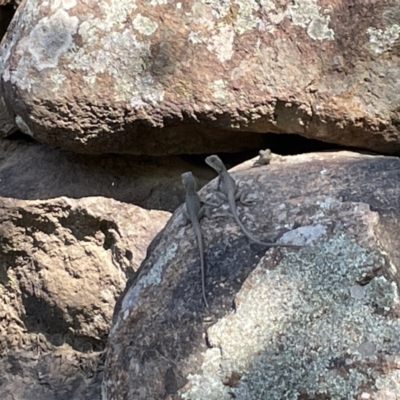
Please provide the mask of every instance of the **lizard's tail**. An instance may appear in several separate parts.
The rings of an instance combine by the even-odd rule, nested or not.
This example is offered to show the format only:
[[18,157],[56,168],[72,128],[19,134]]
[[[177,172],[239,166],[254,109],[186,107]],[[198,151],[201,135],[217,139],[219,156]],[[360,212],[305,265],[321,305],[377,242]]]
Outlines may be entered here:
[[209,307],[206,296],[205,285],[206,285],[205,278],[206,267],[204,249],[203,237],[201,236],[199,237],[198,238],[198,246],[200,254],[201,270],[201,277],[202,295],[206,308],[210,308]]
[[202,265],[203,263],[202,268],[202,294],[203,298],[206,308],[210,308],[209,307],[206,296],[205,287],[205,265],[204,254],[203,252]]
[[244,226],[237,215],[234,215],[236,222],[248,238],[253,242],[260,245],[271,247],[282,247],[295,248],[299,248],[302,246],[287,244],[281,244],[277,243],[263,242],[259,240],[250,233]]

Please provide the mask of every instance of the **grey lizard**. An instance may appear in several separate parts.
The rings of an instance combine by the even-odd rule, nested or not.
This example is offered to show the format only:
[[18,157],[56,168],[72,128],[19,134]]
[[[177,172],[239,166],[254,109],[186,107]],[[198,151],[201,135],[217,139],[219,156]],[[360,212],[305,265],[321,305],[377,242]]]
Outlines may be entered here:
[[273,154],[270,149],[265,149],[267,150],[260,150],[259,153],[259,158],[254,162],[253,167],[263,165],[269,165],[274,155]]
[[201,231],[200,222],[199,222],[204,215],[205,208],[201,206],[201,202],[196,190],[196,183],[192,172],[186,172],[181,175],[182,182],[186,192],[185,204],[186,208],[184,208],[183,212],[186,222],[190,221],[193,227],[196,237],[200,254],[201,272],[202,290],[202,294],[205,305],[208,309],[208,304],[205,291],[205,264],[204,249],[203,236]]
[[244,204],[241,193],[239,193],[236,183],[227,170],[221,159],[216,155],[211,155],[206,158],[206,163],[216,171],[219,175],[219,181],[218,190],[216,193],[222,200],[227,201],[232,216],[243,232],[250,240],[258,244],[270,247],[283,247],[300,248],[301,246],[286,244],[263,242],[254,237],[250,232],[248,232],[239,218],[237,210],[236,202],[239,198]]
[[272,163],[280,162],[284,162],[286,159],[282,156],[278,154],[272,153],[270,149],[265,149],[267,150],[260,150],[259,153],[259,157],[254,163],[252,167],[252,168],[255,167],[259,166],[268,165]]

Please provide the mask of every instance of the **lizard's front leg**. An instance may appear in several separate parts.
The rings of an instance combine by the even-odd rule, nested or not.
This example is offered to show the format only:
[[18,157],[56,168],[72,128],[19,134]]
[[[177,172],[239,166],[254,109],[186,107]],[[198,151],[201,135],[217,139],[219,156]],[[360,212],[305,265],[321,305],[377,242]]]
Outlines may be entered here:
[[199,211],[197,216],[199,221],[203,218],[206,213],[207,215],[207,211],[205,207],[206,206],[202,206],[199,210]]
[[182,223],[178,225],[182,226],[186,226],[189,223],[190,219],[190,218],[187,211],[186,207],[184,207],[182,213]]

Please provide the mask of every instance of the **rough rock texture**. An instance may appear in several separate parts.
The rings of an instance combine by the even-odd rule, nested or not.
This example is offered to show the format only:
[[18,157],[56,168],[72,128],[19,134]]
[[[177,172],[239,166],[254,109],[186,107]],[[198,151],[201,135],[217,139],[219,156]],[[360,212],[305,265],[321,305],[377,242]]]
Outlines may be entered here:
[[45,199],[63,196],[77,198],[92,196],[102,196],[134,204],[147,209],[160,209],[168,211],[173,211],[182,203],[184,196],[180,175],[185,171],[192,170],[202,186],[216,175],[207,165],[201,166],[178,157],[138,157],[126,155],[81,155],[35,143],[26,143],[22,141],[10,141],[6,139],[0,139],[0,196],[22,199]]
[[[206,311],[202,302],[199,260],[192,229],[179,226],[181,213],[180,208],[153,244],[135,279],[131,281],[115,314],[114,324],[110,332],[102,390],[102,400],[157,399],[227,400],[232,399],[319,399],[323,400],[362,399],[396,399],[400,390],[400,305],[398,296],[400,253],[398,244],[400,223],[400,162],[397,158],[371,156],[343,152],[311,154],[293,157],[267,166],[236,172],[234,176],[242,188],[249,188],[258,201],[251,209],[240,208],[240,215],[246,226],[261,238],[271,231],[281,232],[280,242],[308,245],[299,249],[266,249],[248,242],[231,218],[204,219],[201,225],[206,239],[206,258],[208,265],[206,285],[210,311]],[[207,193],[214,183],[202,190]]]
[[221,0],[173,2],[166,0],[121,1],[107,0],[93,3],[73,0],[43,1],[27,0],[16,13],[0,52],[0,128],[5,136],[17,128],[41,141],[80,152],[102,153],[108,152],[157,155],[196,152],[236,151],[257,146],[264,132],[293,133],[330,142],[399,154],[399,68],[400,5],[397,1],[331,0]]
[[0,198],[0,399],[24,400],[98,399],[100,395],[101,370],[103,362],[103,352],[116,300],[122,291],[127,280],[137,268],[144,257],[149,243],[169,218],[169,213],[158,211],[147,211],[135,206],[104,198],[92,197],[78,200],[59,198],[46,201],[28,201]]

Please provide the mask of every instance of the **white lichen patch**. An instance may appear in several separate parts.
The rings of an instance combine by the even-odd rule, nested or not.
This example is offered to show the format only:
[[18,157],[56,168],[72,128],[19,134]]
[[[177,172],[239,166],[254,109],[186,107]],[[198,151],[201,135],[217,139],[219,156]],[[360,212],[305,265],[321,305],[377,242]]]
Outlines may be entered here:
[[[21,38],[17,35],[12,35],[12,41],[5,45],[1,51],[0,60],[0,70],[3,70],[3,79],[11,82],[21,89],[31,91],[33,85],[37,84],[37,79],[32,74],[32,68],[41,71],[48,68],[58,67],[59,62],[59,58],[69,50],[73,44],[73,35],[76,33],[79,21],[77,17],[70,16],[65,10],[59,9],[58,11],[39,20],[30,32],[28,36]],[[28,0],[25,4],[24,10],[19,21],[20,26],[30,26],[33,20],[37,18],[39,13],[39,7],[36,1]],[[12,53],[18,58],[17,67],[9,68],[7,62]]]
[[204,39],[209,37],[208,33],[215,28],[216,23],[215,19],[212,14],[214,2],[213,1],[205,3],[198,1],[194,1],[191,8],[189,13],[185,13],[185,17],[187,18],[188,22],[192,23],[201,28],[205,32]]
[[[365,249],[345,234],[338,233],[317,247],[295,251],[285,251],[284,257],[274,269],[267,269],[268,252],[250,275],[237,296],[238,300],[236,311],[227,316],[208,329],[208,341],[218,353],[206,353],[201,373],[189,375],[190,388],[184,394],[185,399],[206,398],[210,400],[230,399],[232,394],[238,399],[280,399],[297,400],[302,392],[310,397],[325,395],[332,399],[353,399],[358,390],[367,386],[383,373],[370,367],[370,361],[375,360],[378,354],[398,354],[400,350],[398,335],[400,324],[398,319],[385,316],[377,311],[377,307],[388,311],[398,304],[398,296],[396,286],[382,277],[375,277],[365,287],[362,296],[354,295],[355,286],[374,270],[385,265],[384,257],[376,251]],[[237,385],[221,387],[221,382],[227,382],[232,377],[236,377]],[[219,367],[210,374],[205,367],[211,362]],[[348,366],[342,372],[338,372],[340,364]],[[381,385],[386,385],[384,376]]]
[[128,0],[110,0],[106,1],[103,1],[98,4],[104,14],[103,18],[95,18],[92,22],[92,25],[94,21],[98,24],[98,32],[101,33],[105,31],[118,30],[123,26],[130,16],[131,11],[135,10],[137,7],[135,0],[130,1]]
[[63,73],[62,75],[59,70],[55,69],[53,69],[49,77],[49,78],[53,83],[52,90],[53,92],[57,92],[62,86],[66,79],[66,77]]
[[221,1],[217,1],[209,2],[210,6],[211,6],[213,18],[214,17],[218,19],[221,19],[227,16],[230,11],[231,5],[231,0],[219,0]]
[[399,303],[399,299],[397,287],[394,282],[389,282],[385,277],[381,276],[376,278],[372,280],[370,284],[366,286],[367,290],[367,295],[370,302],[381,308],[386,311],[388,311],[395,305]]
[[166,250],[162,257],[159,258],[154,264],[149,273],[141,277],[136,284],[144,288],[151,285],[157,285],[161,283],[162,272],[163,268],[168,262],[175,258],[178,248],[177,244],[173,242]]
[[164,266],[170,261],[175,258],[178,248],[178,244],[174,243],[168,247],[163,255],[159,257],[150,270],[139,278],[135,285],[132,286],[126,293],[121,304],[121,308],[117,319],[110,332],[111,337],[116,331],[117,333],[120,323],[128,317],[131,311],[138,302],[140,298],[141,292],[145,287],[160,285],[161,283]]
[[218,79],[211,83],[210,86],[211,89],[213,94],[213,98],[221,102],[229,103],[233,101],[234,101],[234,99],[232,93],[228,90],[226,81],[222,79]]
[[27,46],[29,51],[32,55],[33,66],[40,71],[46,68],[50,68],[55,67],[58,63],[60,56],[68,51],[73,42],[72,36],[76,33],[79,21],[77,17],[71,16],[65,11],[60,9],[53,15],[42,19],[31,32],[28,39]]
[[96,82],[96,77],[95,75],[92,75],[88,76],[83,76],[83,78],[84,82],[85,82],[89,85],[94,85]]
[[[106,1],[101,3],[105,16],[101,18],[90,17],[81,24],[78,31],[84,44],[67,55],[70,62],[68,66],[72,69],[84,71],[86,81],[94,84],[98,74],[107,74],[114,78],[114,101],[119,102],[127,102],[134,109],[152,105],[162,101],[164,97],[164,90],[162,85],[154,80],[150,73],[146,71],[146,65],[151,56],[150,51],[150,42],[143,39],[139,40],[131,29],[121,28],[129,18],[131,11],[137,8],[134,1],[121,1],[111,0],[110,4]],[[151,35],[159,28],[157,23],[138,13],[132,22],[132,27],[145,36]]]
[[255,28],[259,25],[260,19],[256,16],[256,12],[258,11],[260,7],[258,2],[254,0],[245,0],[247,1],[239,0],[234,0],[238,8],[238,12],[236,18],[234,22],[235,31],[240,35],[250,30]]
[[260,5],[261,9],[265,15],[266,14],[271,12],[275,12],[275,16],[276,15],[280,14],[279,9],[276,7],[275,0],[259,0],[258,2]]
[[190,31],[188,37],[189,42],[193,44],[197,44],[202,43],[205,39],[201,34],[201,32],[197,31]]
[[[279,242],[285,243],[289,243],[297,245],[308,245],[319,241],[327,236],[327,230],[325,225],[316,223],[318,224],[311,224],[313,225],[299,227],[295,229],[292,229],[282,235]],[[287,221],[287,217],[281,221]],[[287,213],[282,213],[282,216],[286,214]]]
[[321,11],[321,7],[317,4],[315,0],[294,0],[288,7],[286,11],[286,16],[290,18],[293,24],[307,29],[307,33],[313,40],[334,40],[334,31],[329,26],[330,18],[327,14],[328,10]]
[[329,16],[320,17],[319,16],[312,19],[309,25],[308,24],[307,32],[310,37],[315,40],[334,40],[334,31],[328,27],[329,20]]
[[400,392],[400,371],[396,371],[392,372],[387,375],[378,377],[376,381],[376,386],[378,389],[376,393],[373,398],[371,396],[371,400],[380,400],[397,399]]
[[188,379],[193,384],[191,392],[187,392],[182,395],[182,399],[205,399],[205,393],[213,393],[214,399],[225,399],[228,393],[227,388],[220,379],[222,378],[220,369],[221,357],[220,349],[214,348],[206,351],[205,361],[202,365],[202,375],[193,374],[189,374]]
[[211,36],[208,41],[207,48],[209,51],[215,53],[219,61],[223,62],[227,61],[231,59],[234,52],[233,50],[234,32],[232,26],[226,25],[219,29],[219,31]]
[[158,26],[158,24],[154,21],[147,17],[140,14],[140,13],[135,16],[135,17],[132,23],[133,28],[140,32],[142,34],[148,36],[152,34],[157,30]]
[[[253,0],[244,1],[238,0],[231,1],[227,0],[210,0],[206,2],[194,2],[191,11],[189,18],[194,23],[203,27],[203,31],[196,30],[189,33],[189,41],[194,44],[203,43],[207,43],[207,49],[211,52],[215,53],[218,59],[223,62],[230,59],[233,54],[233,43],[236,36],[240,36],[246,32],[254,29],[263,32],[273,33],[275,29],[275,25],[280,23],[285,16],[283,11],[278,10],[273,0],[263,0],[259,1]],[[229,23],[223,25],[218,21],[229,17]]]
[[168,4],[168,0],[149,0],[148,2],[147,0],[145,4],[149,4],[151,6],[156,6],[161,5]]
[[51,11],[53,12],[59,9],[62,9],[67,10],[71,9],[77,5],[77,0],[54,0],[51,5]]
[[395,43],[399,39],[400,33],[400,25],[395,24],[389,27],[384,30],[371,27],[366,30],[369,36],[369,48],[376,54],[380,54],[390,49]]
[[[45,17],[39,20],[28,36],[20,40],[13,50],[13,45],[8,48],[8,52],[3,59],[5,65],[12,49],[19,58],[17,67],[11,70],[8,67],[4,69],[3,79],[9,80],[15,85],[24,90],[31,91],[32,87],[38,81],[32,77],[32,69],[39,71],[50,68],[54,68],[58,66],[60,57],[68,52],[73,44],[73,36],[77,31],[79,21],[77,17],[71,16],[63,9],[59,9],[53,14]],[[37,7],[32,6],[31,2],[27,2],[23,19],[27,18],[26,24],[32,23],[28,19],[37,15],[38,11]],[[26,23],[22,19],[21,24]]]

